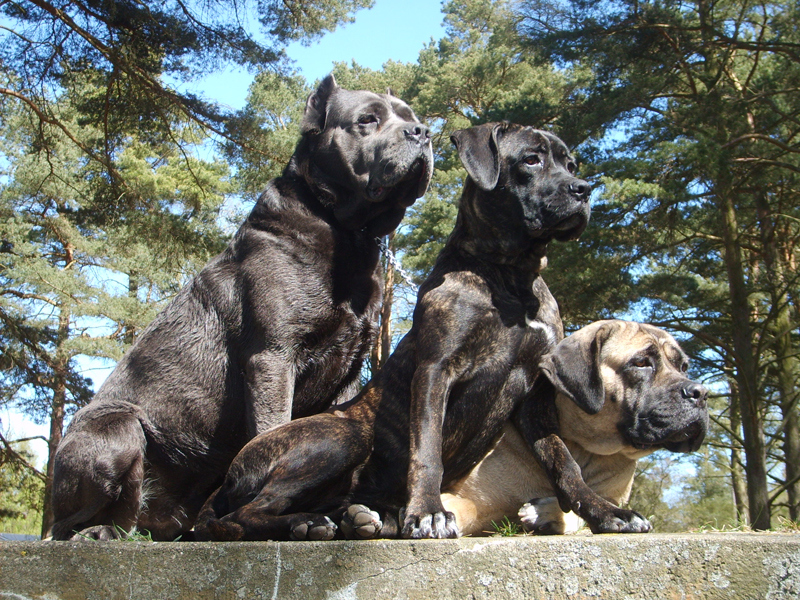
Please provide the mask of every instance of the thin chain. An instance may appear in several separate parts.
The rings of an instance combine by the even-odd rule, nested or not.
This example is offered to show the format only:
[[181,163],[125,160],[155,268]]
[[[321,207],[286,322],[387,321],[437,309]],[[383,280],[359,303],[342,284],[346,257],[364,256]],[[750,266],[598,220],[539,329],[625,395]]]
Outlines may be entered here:
[[401,276],[414,293],[417,294],[420,288],[412,281],[412,275],[405,270],[401,265],[400,262],[389,247],[387,242],[382,237],[376,237],[375,240],[382,254],[393,267]]

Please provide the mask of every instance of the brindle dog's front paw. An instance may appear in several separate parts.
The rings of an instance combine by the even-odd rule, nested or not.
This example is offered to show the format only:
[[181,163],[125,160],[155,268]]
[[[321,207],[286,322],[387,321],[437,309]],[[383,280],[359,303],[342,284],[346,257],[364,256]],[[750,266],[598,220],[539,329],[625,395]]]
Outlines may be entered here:
[[400,520],[403,524],[402,537],[409,539],[425,539],[429,538],[438,539],[459,538],[459,532],[454,513],[445,511],[439,511],[431,513],[423,513],[419,514],[411,513],[407,513],[404,508],[400,514]]
[[624,509],[616,508],[607,515],[601,520],[595,523],[589,523],[591,529],[593,533],[647,533],[652,530],[652,526],[648,520],[637,512]]
[[120,539],[120,532],[116,527],[105,525],[97,525],[75,533],[70,539],[70,541],[111,541]]
[[303,520],[292,525],[291,527],[290,538],[297,541],[327,541],[333,539],[337,531],[337,527],[333,521],[326,516],[320,516],[310,520]]
[[238,523],[234,521],[224,519],[209,518],[195,524],[194,537],[196,541],[239,541],[243,539],[245,534],[244,528]]
[[361,504],[352,504],[347,510],[343,516],[340,525],[342,531],[347,539],[373,539],[379,535],[383,527],[383,523],[378,513]]

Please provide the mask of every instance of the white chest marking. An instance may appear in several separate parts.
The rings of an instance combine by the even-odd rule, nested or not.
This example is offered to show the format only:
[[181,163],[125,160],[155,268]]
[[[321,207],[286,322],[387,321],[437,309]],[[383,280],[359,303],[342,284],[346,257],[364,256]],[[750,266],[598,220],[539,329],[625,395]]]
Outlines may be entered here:
[[550,344],[555,345],[557,341],[555,332],[553,328],[546,325],[540,321],[531,318],[526,315],[525,320],[528,327],[540,330],[545,336],[547,340]]

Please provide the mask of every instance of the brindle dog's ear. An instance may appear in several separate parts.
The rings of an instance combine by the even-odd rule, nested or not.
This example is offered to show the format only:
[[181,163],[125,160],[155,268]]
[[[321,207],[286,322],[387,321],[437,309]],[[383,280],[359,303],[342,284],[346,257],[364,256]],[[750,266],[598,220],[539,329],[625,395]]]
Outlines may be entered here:
[[469,174],[481,190],[488,191],[493,190],[497,184],[500,170],[500,164],[498,146],[498,137],[502,124],[494,123],[457,131],[452,134],[450,139],[456,146],[460,159]]
[[327,103],[331,95],[338,87],[333,74],[329,74],[322,81],[315,92],[308,97],[301,125],[301,134],[305,135],[309,133],[320,133],[324,128],[326,119],[327,107]]
[[571,399],[582,409],[589,414],[597,414],[604,404],[605,392],[600,372],[600,351],[603,343],[610,335],[609,327],[602,326],[590,340],[576,335],[569,336],[563,340],[549,353],[543,357],[540,366],[541,371],[559,391]]

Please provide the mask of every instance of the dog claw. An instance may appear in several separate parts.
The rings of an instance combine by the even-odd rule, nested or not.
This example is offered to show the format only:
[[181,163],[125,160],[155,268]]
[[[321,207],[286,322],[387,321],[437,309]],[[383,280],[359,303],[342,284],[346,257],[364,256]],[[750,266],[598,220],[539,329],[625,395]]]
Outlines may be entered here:
[[329,541],[336,535],[337,527],[333,521],[325,515],[316,519],[303,521],[293,526],[291,531],[290,538],[296,541]]
[[415,518],[413,515],[407,515],[403,511],[401,514],[401,520],[404,524],[402,534],[403,538],[412,539],[449,539],[458,538],[460,534],[455,518],[454,514],[450,512],[445,512],[427,513]]
[[383,524],[378,513],[361,504],[352,504],[347,510],[340,523],[341,528],[347,539],[372,539],[378,536],[383,528]]
[[646,518],[634,511],[620,509],[602,520],[596,527],[592,527],[592,533],[647,533],[652,530],[652,526]]

